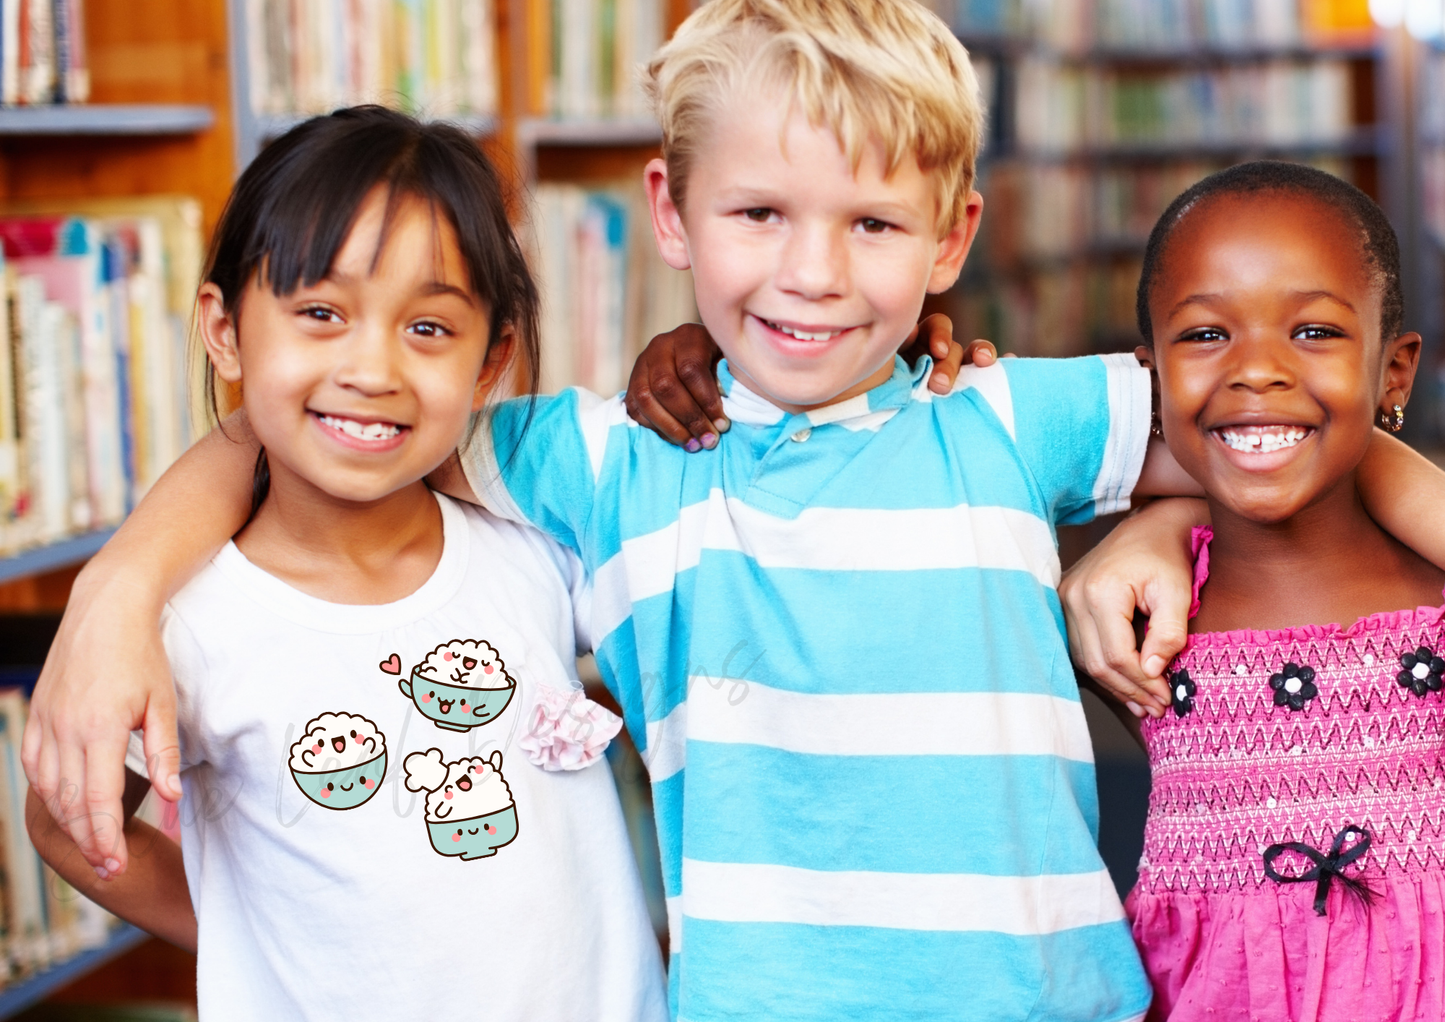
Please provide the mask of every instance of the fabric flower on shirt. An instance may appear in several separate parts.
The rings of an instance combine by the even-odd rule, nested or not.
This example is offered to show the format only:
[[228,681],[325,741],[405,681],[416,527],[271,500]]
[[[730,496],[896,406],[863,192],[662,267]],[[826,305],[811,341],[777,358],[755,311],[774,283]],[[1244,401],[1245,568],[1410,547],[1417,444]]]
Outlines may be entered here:
[[1288,706],[1292,712],[1304,709],[1305,704],[1317,696],[1318,690],[1314,684],[1315,672],[1313,668],[1306,666],[1301,666],[1291,662],[1285,664],[1281,672],[1270,675],[1269,686],[1274,692],[1273,701],[1276,706]]
[[1182,717],[1190,713],[1194,708],[1194,697],[1196,693],[1196,685],[1190,678],[1187,670],[1180,670],[1172,675],[1170,681],[1172,700],[1172,704],[1176,717]]
[[1441,680],[1445,675],[1445,659],[1438,656],[1429,648],[1422,645],[1413,652],[1404,653],[1399,660],[1402,669],[1396,676],[1397,682],[1411,691],[1417,696],[1423,696],[1429,691],[1440,691],[1445,685]]
[[548,771],[569,771],[582,769],[597,761],[622,727],[622,719],[586,697],[581,690],[559,691],[545,685],[539,685],[536,699],[519,744],[534,765]]

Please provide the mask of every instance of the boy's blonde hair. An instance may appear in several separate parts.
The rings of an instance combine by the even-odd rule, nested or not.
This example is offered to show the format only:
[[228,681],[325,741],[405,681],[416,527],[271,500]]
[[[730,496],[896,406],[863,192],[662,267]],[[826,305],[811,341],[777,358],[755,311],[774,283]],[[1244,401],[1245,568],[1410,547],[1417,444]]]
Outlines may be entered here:
[[961,221],[973,184],[984,119],[977,80],[964,48],[939,18],[914,0],[709,0],[686,20],[647,66],[645,85],[660,121],[671,196],[681,210],[688,177],[718,104],[746,88],[781,89],[815,128],[831,129],[856,170],[869,141],[881,142],[889,174],[910,154],[922,170],[937,176],[940,187],[939,236]]

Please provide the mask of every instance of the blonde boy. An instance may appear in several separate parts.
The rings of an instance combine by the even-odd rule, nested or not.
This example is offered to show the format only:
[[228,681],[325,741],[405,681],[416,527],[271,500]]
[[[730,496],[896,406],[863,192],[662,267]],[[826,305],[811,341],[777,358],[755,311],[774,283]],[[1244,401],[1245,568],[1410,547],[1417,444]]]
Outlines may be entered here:
[[717,449],[689,456],[627,420],[621,403],[571,391],[536,408],[502,407],[490,437],[462,454],[468,487],[496,512],[537,525],[580,554],[592,588],[589,636],[650,770],[669,905],[673,1010],[688,1022],[734,1019],[1127,1019],[1143,1016],[1150,994],[1115,892],[1096,850],[1097,809],[1090,743],[1065,645],[1053,528],[1125,507],[1145,459],[1150,417],[1149,378],[1130,357],[1011,363],[965,374],[966,388],[940,399],[895,356],[925,297],[954,283],[977,228],[983,200],[971,189],[983,118],[968,56],[940,20],[909,0],[713,0],[692,16],[648,68],[665,154],[645,171],[657,242],[668,263],[693,272],[701,318],[727,358],[719,372],[733,429]]

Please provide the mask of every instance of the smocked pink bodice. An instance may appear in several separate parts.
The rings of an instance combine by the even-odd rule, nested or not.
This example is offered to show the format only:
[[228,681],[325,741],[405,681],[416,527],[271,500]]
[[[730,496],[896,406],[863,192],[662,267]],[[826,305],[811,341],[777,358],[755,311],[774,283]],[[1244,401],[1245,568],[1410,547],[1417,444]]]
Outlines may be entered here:
[[[1310,626],[1280,631],[1195,634],[1169,670],[1175,706],[1161,719],[1143,724],[1154,779],[1139,878],[1140,890],[1151,894],[1231,891],[1276,885],[1265,876],[1263,853],[1273,843],[1300,842],[1327,854],[1336,835],[1348,825],[1365,829],[1372,843],[1348,874],[1365,879],[1439,869],[1445,860],[1445,694],[1429,672],[1445,652],[1445,607],[1374,615],[1348,628]],[[1276,870],[1297,875],[1312,864],[1289,854],[1275,863]],[[1414,687],[1399,684],[1406,654]],[[1419,653],[1429,652],[1422,672]]]

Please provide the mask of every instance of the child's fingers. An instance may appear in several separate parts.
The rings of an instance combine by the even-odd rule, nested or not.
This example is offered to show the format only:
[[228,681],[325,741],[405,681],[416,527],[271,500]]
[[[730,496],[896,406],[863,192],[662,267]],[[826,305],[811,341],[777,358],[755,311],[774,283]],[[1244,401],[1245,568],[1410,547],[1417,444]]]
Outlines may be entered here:
[[985,339],[976,339],[967,346],[966,362],[975,366],[982,368],[993,365],[998,359],[997,349],[993,343]]
[[82,853],[103,880],[125,871],[127,859],[123,829],[123,797],[125,785],[124,759],[127,745],[124,737],[117,740],[97,739],[87,745],[82,779],[77,780],[83,799],[72,811],[74,819],[83,816],[88,824],[90,847],[89,852],[82,846]]
[[1188,614],[1192,596],[1191,588],[1167,584],[1161,580],[1147,583],[1141,604],[1150,617],[1148,630],[1140,649],[1141,666],[1150,687],[1165,702],[1169,702],[1169,686],[1163,675],[1169,663],[1186,644],[1188,632]]
[[936,394],[946,394],[950,392],[968,354],[965,348],[956,342],[949,342],[947,353],[941,358],[937,359],[929,380],[929,389]]
[[173,802],[179,801],[182,796],[179,774],[180,762],[174,689],[163,689],[153,693],[148,701],[143,733],[144,752],[150,781],[161,797]]
[[1121,702],[1135,704],[1145,713],[1156,717],[1161,716],[1164,708],[1157,696],[1147,687],[1135,647],[1131,616],[1118,613],[1092,613],[1082,618],[1076,631],[1078,643],[1074,657],[1086,672]]

